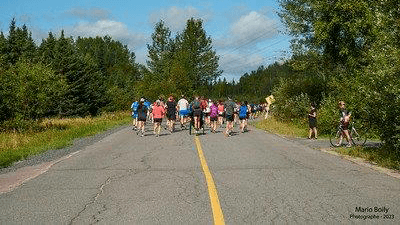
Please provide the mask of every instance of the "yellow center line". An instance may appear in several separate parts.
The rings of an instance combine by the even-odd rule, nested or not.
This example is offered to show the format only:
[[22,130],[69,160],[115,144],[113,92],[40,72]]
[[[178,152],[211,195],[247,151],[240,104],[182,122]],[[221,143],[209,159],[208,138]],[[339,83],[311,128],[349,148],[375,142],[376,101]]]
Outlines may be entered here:
[[195,140],[195,142],[201,164],[208,188],[209,195],[213,214],[214,222],[215,225],[223,225],[225,224],[223,214],[220,205],[216,188],[214,183],[213,178],[208,167],[201,145],[199,138],[196,135]]

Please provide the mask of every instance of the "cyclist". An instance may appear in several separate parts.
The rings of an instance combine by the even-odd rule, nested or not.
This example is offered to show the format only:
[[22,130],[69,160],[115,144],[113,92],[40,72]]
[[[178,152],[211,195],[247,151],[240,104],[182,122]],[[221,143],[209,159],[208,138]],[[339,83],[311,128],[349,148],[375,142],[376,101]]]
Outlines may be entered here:
[[154,133],[156,136],[157,137],[159,136],[161,129],[162,118],[164,117],[165,111],[164,107],[162,106],[161,105],[161,101],[159,100],[157,100],[155,105],[153,106],[152,115],[153,113],[154,127]]
[[343,135],[344,135],[348,143],[347,147],[351,147],[351,140],[348,128],[350,120],[351,114],[346,108],[345,103],[344,101],[339,101],[339,109],[340,121],[342,128],[343,131],[340,137],[339,143],[336,144],[339,146],[340,146],[342,141]]
[[226,130],[224,134],[226,136],[231,136],[231,133],[233,129],[234,114],[235,108],[235,104],[232,100],[232,99],[228,97],[228,99],[225,103],[224,106],[225,112],[225,116],[227,124],[226,126]]
[[192,103],[192,108],[194,121],[194,125],[197,135],[199,128],[200,130],[200,123],[201,117],[202,112],[201,103],[198,96],[195,96],[195,98],[193,102]]
[[141,132],[141,136],[142,138],[145,134],[145,123],[146,121],[148,108],[147,107],[144,103],[145,101],[146,100],[142,98],[139,103],[137,111],[138,113],[138,128],[137,133],[138,135],[140,131]]
[[189,102],[186,100],[184,95],[182,95],[180,100],[179,100],[177,104],[178,106],[179,113],[180,119],[181,128],[185,128],[185,125],[187,121],[187,117],[188,113]]
[[176,118],[177,105],[172,95],[168,98],[167,104],[166,102],[167,116],[167,120],[168,118],[167,124],[168,128],[171,133],[174,131],[174,125]]
[[138,123],[137,119],[138,117],[138,113],[137,109],[138,110],[139,103],[140,102],[137,101],[133,102],[131,106],[132,112],[133,124],[132,122],[133,126],[133,130],[136,130],[137,128]]

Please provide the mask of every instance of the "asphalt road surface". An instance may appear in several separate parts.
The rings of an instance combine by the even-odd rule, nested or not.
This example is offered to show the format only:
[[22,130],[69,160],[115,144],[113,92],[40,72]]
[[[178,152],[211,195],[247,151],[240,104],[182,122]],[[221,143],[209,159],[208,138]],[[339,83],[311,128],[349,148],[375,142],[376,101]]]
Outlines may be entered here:
[[145,137],[140,137],[129,127],[120,130],[85,148],[68,157],[59,160],[46,167],[41,175],[29,180],[13,190],[0,195],[0,224],[206,224],[253,224],[288,223],[292,224],[349,223],[400,224],[400,180],[366,167],[355,164],[339,157],[316,150],[306,145],[254,129],[246,133],[225,137],[222,133],[190,136],[187,131],[178,131],[171,134],[165,130],[160,137],[156,137],[149,131]]

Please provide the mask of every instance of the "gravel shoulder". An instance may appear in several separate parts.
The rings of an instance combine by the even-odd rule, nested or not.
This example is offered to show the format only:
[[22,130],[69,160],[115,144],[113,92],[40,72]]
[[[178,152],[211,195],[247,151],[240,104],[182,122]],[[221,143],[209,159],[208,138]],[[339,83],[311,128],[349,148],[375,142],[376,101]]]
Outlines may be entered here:
[[18,169],[29,166],[33,166],[47,162],[50,162],[61,158],[75,152],[80,150],[97,142],[108,136],[125,128],[129,125],[123,125],[125,126],[120,126],[106,131],[92,136],[77,139],[73,141],[72,145],[59,149],[50,150],[40,154],[32,156],[24,160],[19,161],[8,167],[0,169],[0,174],[6,174],[4,173],[14,172]]

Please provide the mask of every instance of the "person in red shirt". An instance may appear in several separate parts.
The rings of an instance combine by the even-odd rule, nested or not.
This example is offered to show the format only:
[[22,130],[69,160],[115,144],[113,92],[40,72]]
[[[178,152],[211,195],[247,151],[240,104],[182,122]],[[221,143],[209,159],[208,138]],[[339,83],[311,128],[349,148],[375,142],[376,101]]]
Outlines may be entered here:
[[224,114],[224,105],[222,101],[223,100],[219,100],[218,107],[218,128],[222,126],[225,115]]
[[163,106],[161,106],[161,101],[159,100],[157,100],[155,106],[154,106],[152,111],[153,115],[154,123],[154,133],[156,136],[157,137],[159,136],[161,129],[161,123],[163,118],[165,114],[165,110]]

